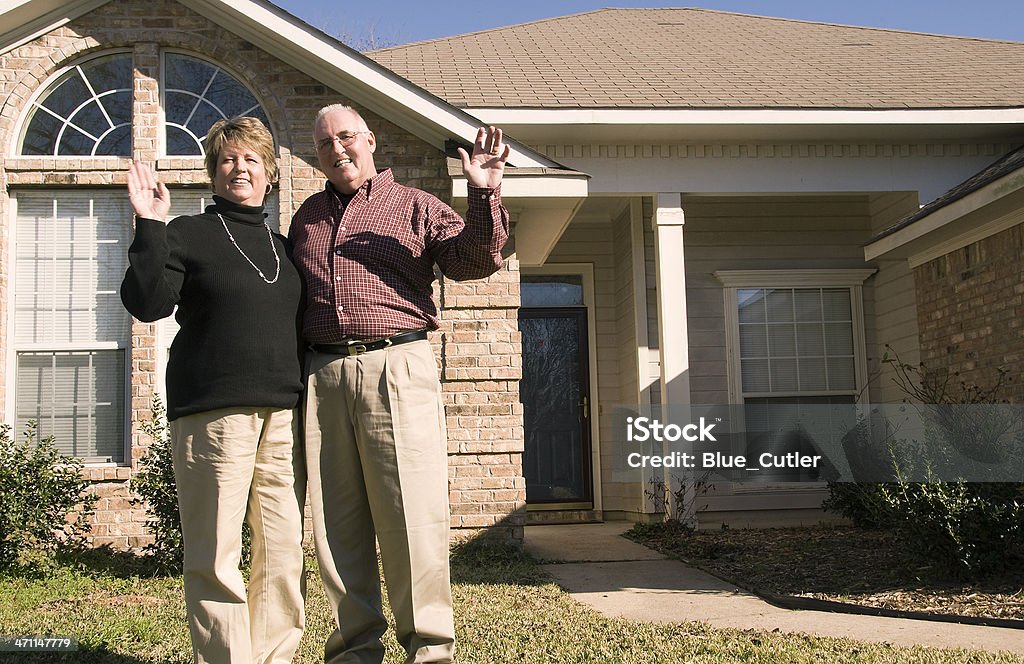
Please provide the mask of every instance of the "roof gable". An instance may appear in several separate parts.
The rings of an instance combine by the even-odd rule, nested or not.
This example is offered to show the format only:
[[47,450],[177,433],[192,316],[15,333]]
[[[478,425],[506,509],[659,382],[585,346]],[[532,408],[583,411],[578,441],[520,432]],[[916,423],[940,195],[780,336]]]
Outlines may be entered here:
[[[471,145],[481,122],[477,119],[265,0],[177,0],[181,4],[222,25],[249,42],[335,89],[344,90],[350,99],[413,133],[423,140],[443,149],[446,140],[456,138]],[[104,4],[110,0],[16,0],[0,17],[0,52],[4,52],[29,40],[64,24]],[[515,166],[561,169],[561,165],[511,139],[512,151],[509,162]]]
[[809,22],[697,9],[606,9],[375,51],[369,56],[457,106],[472,108],[634,108],[967,109],[1024,107],[1024,43],[998,41]]

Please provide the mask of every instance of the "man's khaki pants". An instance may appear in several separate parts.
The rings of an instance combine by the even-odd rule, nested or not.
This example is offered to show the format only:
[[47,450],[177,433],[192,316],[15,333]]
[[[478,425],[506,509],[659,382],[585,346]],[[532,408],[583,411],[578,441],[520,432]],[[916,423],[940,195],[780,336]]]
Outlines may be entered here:
[[399,643],[406,649],[408,662],[450,662],[455,648],[448,557],[449,518],[445,419],[434,354],[425,339],[350,357],[311,352],[307,357],[306,434],[305,444],[314,533],[321,575],[338,627],[326,643],[325,660],[329,664],[382,661],[384,651],[379,639],[388,627],[381,610],[379,577],[374,539],[376,535]]
[[[170,425],[174,454],[173,460],[184,542],[184,590],[195,662],[215,664],[290,664],[304,628],[304,564],[302,548],[302,505],[306,489],[301,450],[297,446],[295,412],[270,408],[229,408],[204,412],[175,419]],[[243,518],[252,528],[252,559],[248,598],[240,567]]]

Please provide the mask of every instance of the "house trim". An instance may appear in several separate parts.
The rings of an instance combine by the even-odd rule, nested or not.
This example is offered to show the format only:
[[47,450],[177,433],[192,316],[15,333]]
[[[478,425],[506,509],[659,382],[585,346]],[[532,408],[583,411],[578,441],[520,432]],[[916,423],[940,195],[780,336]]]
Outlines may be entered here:
[[[942,207],[901,229],[866,245],[864,249],[865,260],[875,260],[891,252],[901,249],[908,252],[915,244],[920,244],[929,235],[946,227],[964,217],[1018,192],[1024,192],[1024,170],[1018,169],[949,204]],[[937,246],[931,251],[919,252],[914,259],[918,265],[931,259],[922,257],[929,255],[933,258],[994,234],[1021,222],[1008,219],[1017,216],[1018,212],[1014,212],[1000,219],[963,233]],[[939,246],[949,248],[937,253]]]

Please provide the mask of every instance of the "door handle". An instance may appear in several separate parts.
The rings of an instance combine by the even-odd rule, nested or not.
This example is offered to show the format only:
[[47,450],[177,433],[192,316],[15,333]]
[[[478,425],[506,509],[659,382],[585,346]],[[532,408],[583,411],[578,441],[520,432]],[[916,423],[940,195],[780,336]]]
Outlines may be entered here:
[[589,419],[589,400],[587,396],[583,396],[582,401],[578,404],[582,409],[583,414],[583,418]]

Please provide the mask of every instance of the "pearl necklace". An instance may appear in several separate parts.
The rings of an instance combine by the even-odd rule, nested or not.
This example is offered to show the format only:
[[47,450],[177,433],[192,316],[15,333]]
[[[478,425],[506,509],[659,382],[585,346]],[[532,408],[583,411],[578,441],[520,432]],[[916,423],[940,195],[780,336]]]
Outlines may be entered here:
[[241,255],[256,271],[264,282],[268,284],[273,284],[278,280],[280,273],[280,260],[272,234],[268,224],[264,223],[264,226],[267,231],[276,264],[276,272],[274,278],[268,280],[262,270],[258,267],[252,261],[239,246],[229,229],[223,216],[219,213],[217,213],[218,218],[220,219],[230,241],[236,249]]

